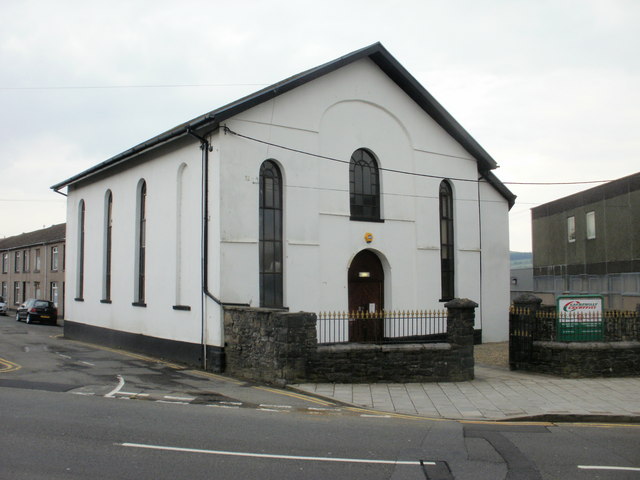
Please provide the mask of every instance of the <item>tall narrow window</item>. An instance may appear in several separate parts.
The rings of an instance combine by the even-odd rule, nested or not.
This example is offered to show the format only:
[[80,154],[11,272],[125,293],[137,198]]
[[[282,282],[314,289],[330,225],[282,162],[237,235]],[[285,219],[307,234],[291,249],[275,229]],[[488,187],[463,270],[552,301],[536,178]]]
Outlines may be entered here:
[[[78,210],[78,244],[77,267],[76,300],[83,300],[84,290],[84,281],[85,233],[85,201],[81,199]],[[56,259],[56,265],[58,262],[57,257]]]
[[25,250],[24,252],[23,250],[23,272],[29,272],[30,268],[30,252],[29,250]]
[[591,211],[586,213],[586,235],[587,239],[596,239],[596,226],[595,211]]
[[265,307],[283,307],[283,231],[282,220],[283,216],[282,197],[282,177],[279,169],[273,161],[265,161],[262,165],[260,171],[259,227],[259,260],[260,306]]
[[441,301],[454,299],[454,241],[453,202],[453,198],[451,186],[446,180],[440,183],[439,198],[440,227],[441,259]]
[[51,270],[54,271],[58,271],[59,265],[59,250],[57,246],[51,248]]
[[350,212],[351,220],[370,221],[380,221],[380,202],[379,173],[377,164],[375,159],[371,153],[364,149],[358,149],[352,154],[350,162]]
[[3,253],[2,256],[2,273],[8,273],[9,265],[9,254],[7,253]]
[[111,277],[112,243],[112,213],[113,197],[112,192],[108,190],[105,197],[104,228],[104,234],[103,273],[103,295],[102,302],[107,304],[111,299]]
[[41,258],[40,249],[36,249],[35,252],[35,267],[34,265],[35,272],[39,272],[41,268]]
[[576,240],[576,230],[575,217],[571,216],[567,218],[567,234],[568,242],[573,244]]
[[137,213],[137,239],[136,243],[137,247],[136,256],[136,282],[135,301],[133,304],[136,306],[146,306],[145,299],[146,247],[146,204],[147,190],[146,183],[143,179],[138,186]]
[[21,253],[18,251],[17,250],[14,254],[14,273],[19,273],[20,271],[20,265]]

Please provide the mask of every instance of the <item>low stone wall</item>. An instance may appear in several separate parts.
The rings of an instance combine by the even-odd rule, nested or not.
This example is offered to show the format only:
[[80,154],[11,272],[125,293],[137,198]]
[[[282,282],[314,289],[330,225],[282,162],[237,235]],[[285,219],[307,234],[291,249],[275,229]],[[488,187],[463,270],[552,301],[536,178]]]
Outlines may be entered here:
[[225,372],[231,375],[262,382],[281,384],[289,382],[301,382],[306,379],[309,355],[316,349],[316,318],[315,314],[301,312],[291,313],[269,309],[238,307],[225,307],[224,316],[225,340]]
[[621,342],[564,342],[534,341],[531,356],[531,362],[527,364],[521,364],[521,369],[573,378],[590,377],[619,377],[640,375],[640,342],[635,341]]
[[555,307],[541,305],[541,299],[533,295],[523,295],[514,300],[514,307],[526,310],[531,313],[511,314],[510,319],[510,366],[512,370],[522,370],[571,378],[592,377],[620,377],[640,375],[640,342],[637,335],[639,319],[631,317],[624,326],[605,321],[605,327],[602,337],[605,341],[557,341],[558,337],[555,313]]
[[225,307],[224,320],[225,333],[226,373],[251,380],[277,384],[312,382],[345,382],[354,383],[395,382],[461,381],[474,379],[473,347],[474,343],[474,310],[478,304],[466,299],[456,299],[445,305],[448,310],[447,343],[384,344],[380,345],[356,343],[318,346],[316,335],[316,315],[309,313],[291,313],[274,310],[240,307]]
[[328,346],[319,346],[316,353],[311,360],[308,375],[308,381],[313,382],[345,383],[406,382],[432,382],[463,381],[473,379],[473,353],[454,348],[450,343],[430,343],[425,344],[395,344],[384,345],[362,344],[344,344]]

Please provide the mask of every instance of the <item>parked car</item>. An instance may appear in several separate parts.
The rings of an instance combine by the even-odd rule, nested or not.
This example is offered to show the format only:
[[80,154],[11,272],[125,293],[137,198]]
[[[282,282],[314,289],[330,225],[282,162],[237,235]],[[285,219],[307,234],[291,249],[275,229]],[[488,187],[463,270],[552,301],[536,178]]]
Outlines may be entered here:
[[37,299],[29,299],[26,302],[19,306],[16,312],[16,321],[24,320],[27,324],[36,321],[49,323],[53,325],[57,325],[57,309],[52,301]]
[[7,313],[7,305],[3,297],[0,296],[0,315],[6,315]]

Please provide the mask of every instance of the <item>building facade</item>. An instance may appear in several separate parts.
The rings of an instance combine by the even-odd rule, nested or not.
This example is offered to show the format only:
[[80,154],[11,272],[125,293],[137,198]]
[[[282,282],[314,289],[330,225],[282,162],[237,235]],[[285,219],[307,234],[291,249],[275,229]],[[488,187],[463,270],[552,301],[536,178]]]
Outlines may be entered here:
[[58,224],[47,228],[11,237],[0,239],[0,296],[4,298],[9,308],[14,309],[29,298],[37,298],[51,300],[58,308],[59,317],[63,319],[64,313],[65,281],[65,236],[66,224]]
[[222,315],[225,304],[298,311],[395,310],[439,309],[453,297],[468,297],[479,302],[476,325],[486,342],[506,339],[509,296],[508,211],[516,198],[490,171],[498,165],[442,107],[379,43],[288,79],[179,126],[52,187],[67,190],[69,273],[65,333],[77,337],[107,338],[149,352],[189,361],[196,357],[210,369],[222,369],[225,338]]
[[543,299],[543,303],[554,304],[557,296],[592,294],[603,295],[606,309],[634,310],[640,302],[640,172],[632,175],[532,208],[533,261],[534,265],[534,284],[535,294]]

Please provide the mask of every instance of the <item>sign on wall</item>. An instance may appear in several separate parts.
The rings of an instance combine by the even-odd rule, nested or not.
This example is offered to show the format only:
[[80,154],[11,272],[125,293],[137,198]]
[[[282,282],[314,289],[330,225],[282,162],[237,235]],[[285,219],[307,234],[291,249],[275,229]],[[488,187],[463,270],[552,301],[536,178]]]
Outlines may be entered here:
[[558,316],[557,331],[557,341],[599,341],[603,340],[604,332],[604,306],[603,297],[598,295],[584,295],[580,296],[560,296],[557,300],[557,312]]

